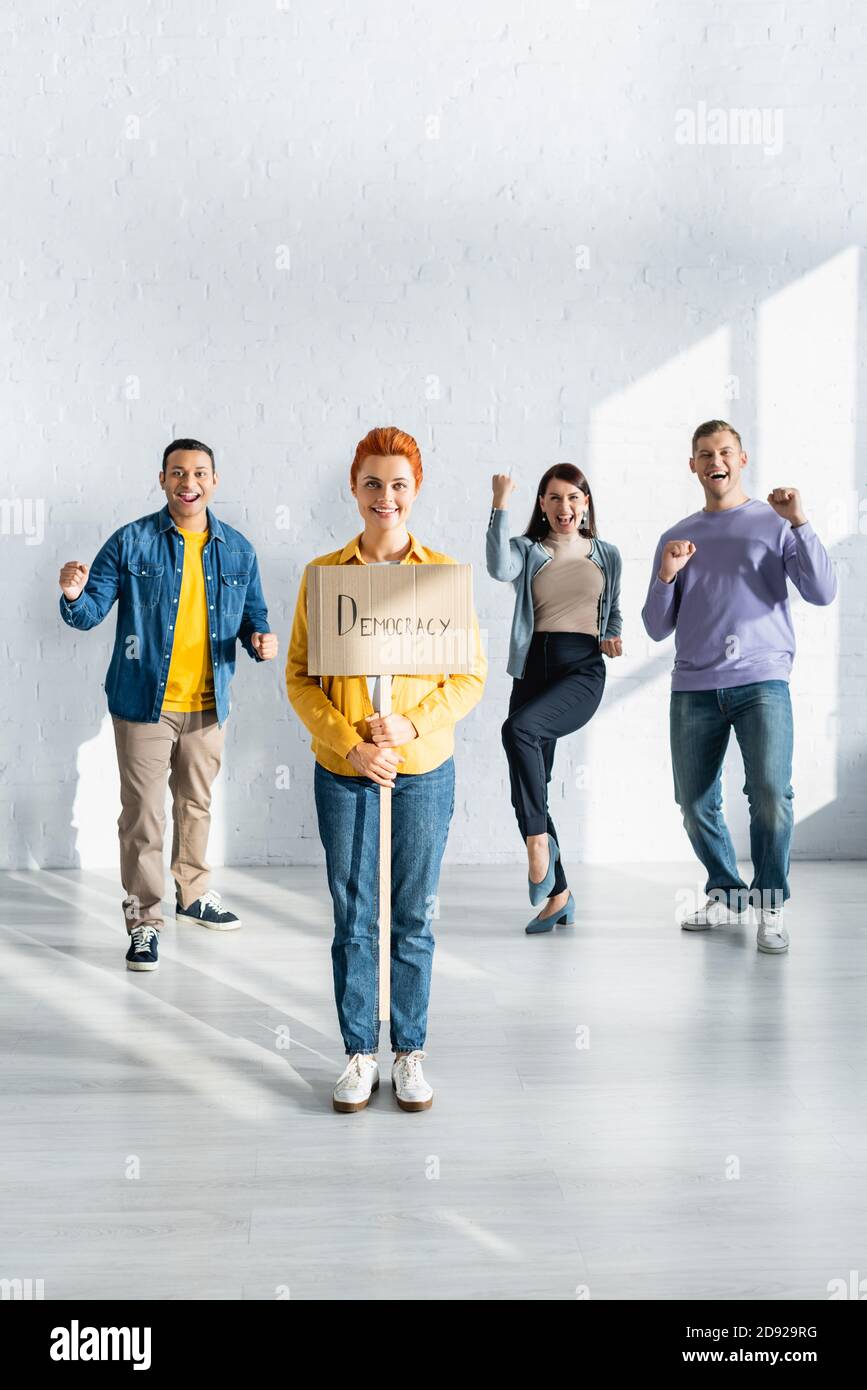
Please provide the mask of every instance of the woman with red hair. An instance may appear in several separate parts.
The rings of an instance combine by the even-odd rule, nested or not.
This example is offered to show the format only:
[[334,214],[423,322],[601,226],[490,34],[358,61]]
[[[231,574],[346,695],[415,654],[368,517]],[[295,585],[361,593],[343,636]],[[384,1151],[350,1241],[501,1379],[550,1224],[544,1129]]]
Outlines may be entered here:
[[[312,676],[307,671],[307,572],[305,568],[298,595],[286,667],[287,694],[296,713],[312,734],[315,803],[334,911],[332,966],[337,1013],[348,1062],[333,1091],[333,1108],[346,1114],[364,1109],[380,1083],[376,1055],[379,1046],[377,902],[380,786],[392,788],[391,1007],[392,1084],[399,1107],[410,1112],[430,1108],[433,1093],[422,1072],[434,942],[431,929],[441,865],[454,805],[454,726],[482,697],[487,667],[474,614],[475,645],[473,674],[395,675],[392,679],[392,713],[379,714],[378,681],[372,677]],[[372,429],[358,444],[350,472],[350,486],[365,526],[344,547],[313,559],[312,565],[365,564],[452,564],[452,557],[423,545],[406,527],[423,479],[420,451],[413,437],[392,427]]]

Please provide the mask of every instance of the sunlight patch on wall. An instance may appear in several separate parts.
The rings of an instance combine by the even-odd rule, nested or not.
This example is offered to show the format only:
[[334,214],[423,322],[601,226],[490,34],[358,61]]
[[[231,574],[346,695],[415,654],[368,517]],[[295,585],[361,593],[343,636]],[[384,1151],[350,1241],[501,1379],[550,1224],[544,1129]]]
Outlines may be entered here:
[[[750,464],[751,494],[764,499],[774,486],[794,486],[800,490],[806,513],[829,552],[859,528],[858,496],[855,485],[857,316],[858,312],[858,251],[853,246],[762,303],[758,318],[758,435],[755,461]],[[796,731],[796,823],[831,802],[837,797],[837,721],[833,714],[838,696],[840,654],[839,601],[823,609],[805,603],[790,586],[797,650],[791,685]]]
[[[624,616],[624,656],[608,663],[607,687],[601,708],[586,730],[574,737],[558,756],[565,777],[563,819],[567,845],[576,847],[571,857],[594,864],[625,860],[686,859],[689,855],[678,810],[673,801],[668,739],[668,691],[674,654],[673,637],[656,644],[647,637],[640,619],[656,544],[662,531],[703,504],[700,488],[688,465],[692,430],[699,420],[731,412],[730,331],[725,325],[606,399],[592,414],[587,475],[594,495],[600,534],[617,545],[624,559],[620,606]],[[634,769],[635,785],[630,789],[626,768]]]

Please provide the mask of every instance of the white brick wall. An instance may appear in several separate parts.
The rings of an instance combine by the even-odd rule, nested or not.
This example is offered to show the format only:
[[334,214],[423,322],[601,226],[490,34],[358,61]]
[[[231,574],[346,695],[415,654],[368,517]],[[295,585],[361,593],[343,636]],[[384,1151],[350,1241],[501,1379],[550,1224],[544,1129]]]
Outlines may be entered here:
[[[504,669],[512,591],[486,577],[483,551],[491,471],[512,464],[522,485],[513,528],[523,530],[538,475],[558,458],[585,466],[596,494],[601,529],[624,553],[625,658],[611,666],[605,704],[588,732],[561,743],[550,796],[567,860],[684,859],[689,851],[673,801],[667,745],[667,678],[672,647],[648,643],[638,617],[658,532],[700,503],[685,462],[692,425],[718,412],[739,422],[753,460],[755,494],[795,482],[837,560],[842,592],[834,610],[797,609],[796,855],[862,856],[865,843],[865,543],[862,325],[865,162],[864,14],[856,2],[665,0],[439,3],[248,3],[201,0],[43,8],[20,1],[0,18],[5,55],[0,140],[5,211],[2,261],[4,497],[44,505],[44,532],[33,545],[8,507],[0,540],[4,601],[0,857],[14,867],[115,864],[116,774],[101,688],[114,626],[75,636],[57,616],[56,571],[64,558],[90,558],[113,527],[162,504],[155,482],[162,445],[175,434],[195,434],[214,444],[223,473],[218,512],[256,542],[275,626],[284,642],[302,563],[351,536],[360,524],[346,482],[355,442],[371,424],[396,423],[419,438],[427,476],[412,522],[421,538],[476,566],[476,599],[493,663],[485,701],[461,727],[450,861],[521,860],[499,735],[510,688]],[[243,864],[319,861],[307,736],[287,706],[278,667],[256,668],[241,653],[212,856]],[[708,124],[750,107],[783,124],[780,148],[710,141]],[[748,848],[736,755],[726,780],[739,852]],[[675,133],[694,117],[697,143],[681,143]],[[274,786],[280,765],[292,768],[289,791]]]

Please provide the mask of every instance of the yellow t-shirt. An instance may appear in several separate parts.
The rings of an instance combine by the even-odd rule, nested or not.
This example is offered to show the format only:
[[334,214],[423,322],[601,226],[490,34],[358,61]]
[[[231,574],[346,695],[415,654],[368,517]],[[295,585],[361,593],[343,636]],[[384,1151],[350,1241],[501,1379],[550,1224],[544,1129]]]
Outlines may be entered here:
[[207,604],[202,553],[208,538],[208,531],[194,532],[178,528],[183,539],[183,569],[171,658],[162,708],[177,712],[196,711],[215,707],[212,666],[208,636]]

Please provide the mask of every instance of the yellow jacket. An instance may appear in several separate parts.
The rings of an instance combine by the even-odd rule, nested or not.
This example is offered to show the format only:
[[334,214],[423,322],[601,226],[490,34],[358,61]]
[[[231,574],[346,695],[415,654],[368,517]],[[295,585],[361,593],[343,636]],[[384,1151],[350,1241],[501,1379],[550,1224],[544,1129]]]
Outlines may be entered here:
[[[286,663],[287,694],[295,712],[312,734],[311,747],[317,761],[328,770],[346,776],[360,776],[345,755],[360,742],[371,741],[367,718],[375,712],[364,676],[312,676],[308,674],[307,571],[305,567],[298,595]],[[399,774],[416,774],[434,770],[454,752],[454,724],[474,707],[481,698],[488,669],[474,612],[475,649],[473,673],[431,676],[394,675],[392,679],[392,711],[409,717],[419,736],[396,750],[405,758],[398,766]],[[341,549],[313,559],[313,565],[364,564],[358,534]],[[456,564],[450,556],[422,546],[410,532],[410,550],[400,563]]]

